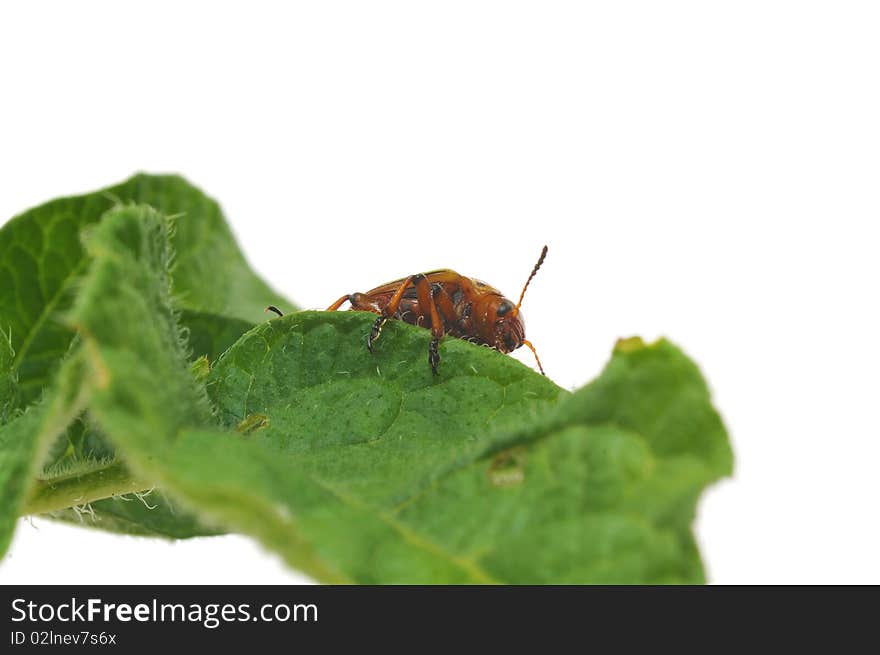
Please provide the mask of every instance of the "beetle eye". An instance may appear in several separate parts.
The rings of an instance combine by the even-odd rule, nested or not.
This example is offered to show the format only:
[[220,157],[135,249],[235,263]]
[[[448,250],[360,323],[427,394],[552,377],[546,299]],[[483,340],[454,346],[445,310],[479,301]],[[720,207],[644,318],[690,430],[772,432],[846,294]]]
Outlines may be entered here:
[[499,305],[496,311],[496,316],[503,316],[510,312],[513,308],[513,304],[506,300],[503,300]]

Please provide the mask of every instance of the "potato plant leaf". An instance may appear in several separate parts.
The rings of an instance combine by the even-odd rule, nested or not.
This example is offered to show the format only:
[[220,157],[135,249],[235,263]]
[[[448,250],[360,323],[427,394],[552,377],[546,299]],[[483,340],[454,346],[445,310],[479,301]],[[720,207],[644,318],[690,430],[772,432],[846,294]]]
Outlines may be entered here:
[[[273,302],[289,307],[290,303],[276,294],[248,267],[215,201],[179,177],[139,174],[120,184],[84,195],[57,199],[23,213],[0,228],[0,342],[0,360],[8,347],[13,354],[7,374],[0,378],[0,421],[15,408],[36,402],[49,386],[64,356],[70,351],[75,332],[63,318],[76,297],[79,283],[91,260],[82,246],[82,238],[110,208],[135,202],[148,203],[175,219],[172,239],[177,257],[172,270],[177,295],[176,299],[190,354],[214,359],[262,316],[262,307]],[[81,417],[51,446],[39,478],[49,484],[53,478],[96,469],[116,456],[105,439]],[[58,512],[52,516],[116,530],[129,526],[132,533],[150,532],[150,527],[136,525],[135,516],[147,517],[146,513],[109,500],[92,504],[87,520],[74,511]],[[160,527],[159,533],[180,536],[205,533],[192,530],[194,518],[167,506],[163,496],[153,500],[148,522]],[[104,508],[117,508],[102,522]],[[14,379],[17,385],[6,387],[7,382]],[[169,528],[177,520],[180,529]]]
[[[363,343],[374,317],[360,312],[298,312],[258,323],[222,304],[223,280],[200,279],[212,287],[202,308],[189,305],[196,283],[180,283],[172,252],[171,220],[146,205],[115,205],[86,234],[81,275],[64,322],[75,339],[40,402],[23,411],[16,401],[0,406],[6,421],[0,428],[0,548],[6,545],[17,512],[47,512],[64,520],[81,520],[84,508],[68,509],[84,497],[104,529],[175,537],[229,530],[251,535],[320,582],[381,583],[696,583],[705,578],[691,526],[700,492],[732,468],[728,439],[697,367],[677,348],[665,340],[648,345],[635,338],[619,342],[607,367],[595,381],[572,394],[512,358],[455,338],[442,342],[440,376],[433,376],[427,363],[428,331],[392,320],[371,355]],[[0,385],[16,397],[14,355],[0,353]],[[145,504],[132,499],[132,492],[156,488]],[[65,441],[51,449],[53,435],[63,432]]]
[[173,273],[178,307],[252,322],[258,320],[265,304],[275,303],[288,307],[292,304],[270,289],[249,267],[236,243],[217,203],[180,177],[139,174],[120,184],[83,195],[57,199],[13,217],[0,231],[0,328],[11,335],[15,355],[14,368],[18,373],[25,401],[33,401],[46,386],[70,343],[73,332],[61,319],[75,297],[77,281],[88,266],[88,257],[81,244],[82,232],[92,226],[112,207],[129,203],[148,204],[168,216],[175,216],[173,240],[176,256]]
[[5,552],[10,542],[17,517],[21,514],[28,513],[24,508],[27,495],[35,485],[40,466],[52,441],[70,425],[82,410],[89,392],[81,362],[78,358],[68,358],[59,370],[51,390],[38,402],[16,412],[14,417],[0,427],[0,553]]
[[[729,471],[730,455],[724,432],[698,371],[675,347],[663,341],[650,347],[629,341],[618,347],[605,373],[587,388],[570,395],[517,361],[457,339],[444,342],[441,376],[433,377],[426,361],[428,332],[399,323],[389,324],[373,357],[362,344],[373,317],[358,313],[301,312],[263,323],[244,335],[213,366],[206,383],[218,417],[210,417],[180,349],[164,273],[166,260],[152,215],[132,210],[107,217],[95,250],[96,262],[73,316],[82,325],[93,375],[107,381],[95,387],[90,410],[141,477],[149,478],[211,521],[256,536],[295,566],[322,580],[363,582],[552,583],[593,582],[700,582],[704,575],[690,529],[696,498],[705,485]],[[129,324],[142,326],[137,345],[126,334]],[[165,379],[164,389],[144,383],[150,379]]]

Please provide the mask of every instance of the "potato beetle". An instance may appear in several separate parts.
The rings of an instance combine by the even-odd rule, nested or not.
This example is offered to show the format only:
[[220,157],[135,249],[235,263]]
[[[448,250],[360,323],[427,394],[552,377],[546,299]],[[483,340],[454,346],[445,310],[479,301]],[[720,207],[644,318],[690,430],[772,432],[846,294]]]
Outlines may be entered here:
[[[515,305],[496,289],[482,281],[463,276],[451,270],[445,269],[416,274],[382,285],[365,293],[356,292],[344,295],[328,307],[328,311],[336,311],[348,300],[352,310],[368,311],[379,315],[367,337],[367,347],[370,352],[386,321],[393,319],[430,329],[432,334],[428,358],[433,374],[437,375],[440,358],[438,350],[440,340],[446,334],[491,347],[503,353],[509,353],[525,344],[533,353],[541,373],[545,374],[535,348],[525,337],[524,321],[520,309],[527,288],[543,263],[548,251],[545,245],[538,260],[524,286],[518,301]],[[276,307],[271,306],[267,310],[283,315]]]

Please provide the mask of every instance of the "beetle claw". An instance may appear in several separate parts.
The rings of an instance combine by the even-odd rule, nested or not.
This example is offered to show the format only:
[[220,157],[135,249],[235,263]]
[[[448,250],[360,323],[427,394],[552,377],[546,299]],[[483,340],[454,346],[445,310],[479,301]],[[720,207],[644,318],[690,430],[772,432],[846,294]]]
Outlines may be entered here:
[[369,352],[373,353],[373,343],[378,337],[384,324],[387,319],[381,316],[376,319],[368,336],[367,341],[367,348]]
[[438,367],[441,359],[438,350],[439,339],[432,339],[429,348],[429,363],[430,363],[433,375],[439,375]]

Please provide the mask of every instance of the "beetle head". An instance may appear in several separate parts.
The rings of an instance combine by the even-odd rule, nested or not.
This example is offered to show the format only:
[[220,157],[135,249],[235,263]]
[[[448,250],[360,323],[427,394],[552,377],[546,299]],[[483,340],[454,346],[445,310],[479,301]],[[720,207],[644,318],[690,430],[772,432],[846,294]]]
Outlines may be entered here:
[[525,328],[522,312],[517,309],[512,302],[502,297],[495,309],[494,334],[494,347],[504,353],[509,353],[521,346],[525,338]]

